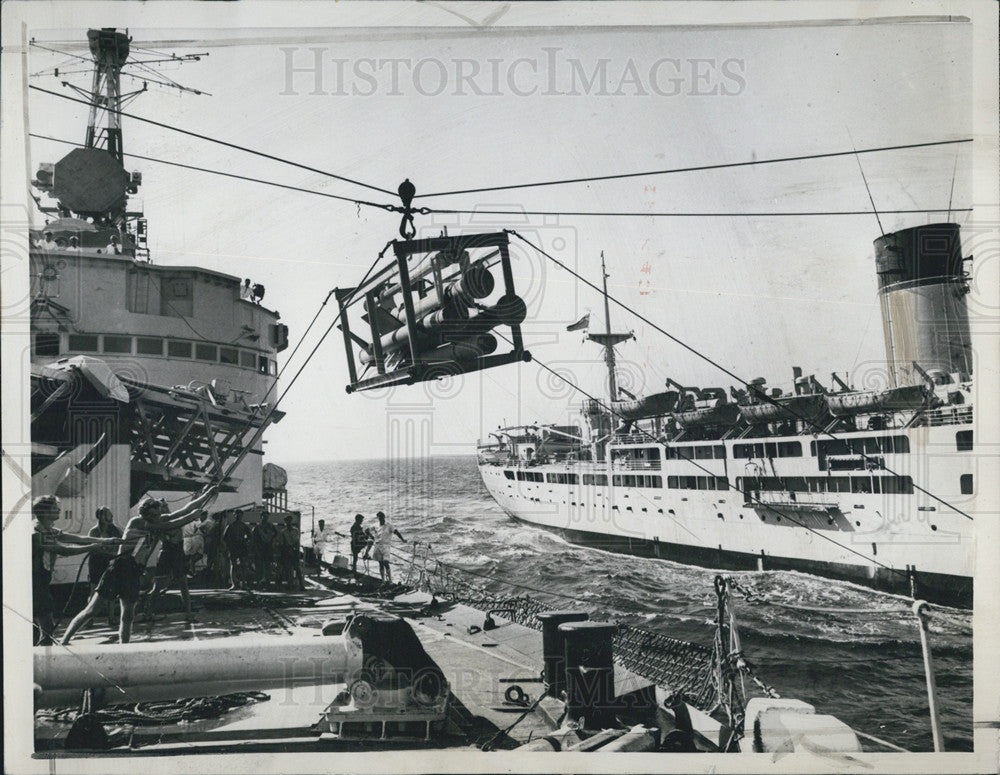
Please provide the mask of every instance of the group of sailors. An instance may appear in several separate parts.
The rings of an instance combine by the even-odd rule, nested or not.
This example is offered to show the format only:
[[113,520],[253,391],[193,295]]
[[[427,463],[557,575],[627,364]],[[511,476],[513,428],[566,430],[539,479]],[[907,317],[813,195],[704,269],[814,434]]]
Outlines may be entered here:
[[[405,544],[406,540],[384,513],[380,510],[376,515],[378,522],[376,527],[368,528],[363,525],[365,517],[361,513],[356,514],[349,532],[352,573],[358,578],[357,566],[359,557],[367,563],[370,557],[377,562],[382,583],[392,584],[391,557],[391,546],[394,535]],[[325,520],[320,519],[312,534],[313,551],[322,569],[324,562],[324,556],[328,548],[339,546],[337,539],[345,536],[341,533],[326,526]]]
[[86,537],[55,528],[61,512],[60,500],[51,494],[33,499],[32,570],[34,645],[47,645],[55,642],[56,608],[50,589],[55,557],[86,554],[91,591],[87,605],[71,620],[60,641],[67,645],[78,630],[106,607],[110,626],[116,605],[119,609],[119,643],[128,643],[141,597],[142,577],[155,549],[160,548],[153,572],[153,586],[146,596],[142,611],[151,619],[158,599],[174,584],[180,591],[187,621],[193,621],[188,578],[200,556],[206,558],[209,578],[230,589],[269,589],[273,583],[303,589],[299,528],[290,514],[281,526],[272,525],[268,511],[262,511],[258,524],[248,525],[240,508],[208,515],[205,510],[217,493],[215,486],[171,512],[165,499],[145,498],[122,532],[115,524],[110,508],[97,509],[97,523]]

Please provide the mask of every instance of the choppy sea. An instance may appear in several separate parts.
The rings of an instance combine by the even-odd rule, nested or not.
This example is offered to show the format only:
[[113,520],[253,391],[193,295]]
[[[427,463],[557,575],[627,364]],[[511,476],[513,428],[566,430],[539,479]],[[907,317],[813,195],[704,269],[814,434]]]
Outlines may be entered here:
[[[547,531],[511,519],[493,502],[482,484],[472,455],[396,461],[368,460],[288,464],[290,507],[302,509],[306,531],[312,514],[346,535],[355,513],[363,513],[372,525],[378,510],[387,511],[407,540],[432,543],[439,560],[494,577],[497,592],[507,581],[534,589],[538,598],[565,608],[567,594],[589,606],[592,619],[622,620],[684,640],[712,644],[715,599],[712,570],[616,554],[574,545]],[[933,750],[918,626],[906,599],[846,583],[788,571],[733,574],[760,602],[735,602],[744,650],[762,679],[784,696],[799,698],[859,729],[915,751]],[[972,751],[972,614],[967,611],[936,608],[930,628],[945,749]]]

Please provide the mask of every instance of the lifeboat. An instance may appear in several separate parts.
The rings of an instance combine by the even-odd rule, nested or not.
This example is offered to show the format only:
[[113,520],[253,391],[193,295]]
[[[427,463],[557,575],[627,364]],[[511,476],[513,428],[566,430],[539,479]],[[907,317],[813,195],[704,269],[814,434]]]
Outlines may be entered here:
[[[735,404],[716,402],[705,402],[697,401],[693,409],[679,412],[675,412],[671,415],[681,427],[687,428],[711,425],[732,425],[737,422],[739,415],[739,407]],[[707,406],[698,406],[703,403],[711,403]]]
[[831,414],[838,417],[864,413],[912,410],[922,409],[929,405],[934,396],[927,386],[918,384],[877,391],[863,391],[834,394],[825,396],[827,407]]
[[740,405],[739,409],[743,419],[749,424],[758,424],[789,420],[805,420],[810,421],[815,419],[826,411],[827,406],[824,395],[820,394],[778,396],[774,401]]
[[680,395],[675,391],[666,391],[630,400],[617,400],[612,403],[612,409],[617,416],[624,420],[629,421],[666,415],[676,407]]

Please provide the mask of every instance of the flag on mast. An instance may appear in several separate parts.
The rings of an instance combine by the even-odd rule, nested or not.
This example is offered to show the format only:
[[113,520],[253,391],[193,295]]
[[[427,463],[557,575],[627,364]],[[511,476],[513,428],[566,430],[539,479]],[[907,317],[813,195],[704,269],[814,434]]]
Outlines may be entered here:
[[588,312],[576,322],[568,326],[566,330],[571,331],[585,330],[589,327],[590,317],[590,313]]

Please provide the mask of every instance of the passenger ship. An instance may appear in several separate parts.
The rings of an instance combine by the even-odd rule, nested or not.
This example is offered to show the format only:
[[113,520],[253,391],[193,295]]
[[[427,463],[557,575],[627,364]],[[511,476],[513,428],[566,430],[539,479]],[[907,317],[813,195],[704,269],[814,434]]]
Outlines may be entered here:
[[875,258],[888,367],[887,385],[878,390],[856,390],[834,374],[830,387],[794,368],[794,392],[769,389],[761,378],[731,389],[686,387],[668,378],[665,392],[624,400],[615,387],[615,346],[630,336],[610,332],[605,274],[606,333],[587,336],[605,348],[612,400],[587,399],[581,407],[581,425],[502,428],[479,447],[479,468],[487,490],[507,514],[590,546],[714,568],[803,571],[960,606],[971,606],[975,545],[973,510],[975,487],[972,362],[966,297],[968,286],[958,224],[940,222],[885,234],[875,241]]
[[[29,230],[31,289],[31,466],[33,495],[56,494],[63,506],[59,528],[84,535],[95,523],[98,507],[110,507],[120,529],[138,500],[146,494],[181,503],[210,482],[223,481],[214,509],[245,508],[251,522],[265,505],[272,511],[287,510],[286,476],[278,466],[263,463],[263,430],[283,416],[274,409],[278,353],[287,346],[288,331],[277,313],[244,294],[240,278],[194,265],[158,265],[151,260],[144,214],[128,205],[141,183],[141,173],[126,171],[122,137],[120,75],[130,56],[130,37],[111,28],[87,32],[94,73],[86,141],[54,164],[42,163],[32,183],[45,222]],[[71,583],[82,568],[79,557],[57,559],[53,584]]]

